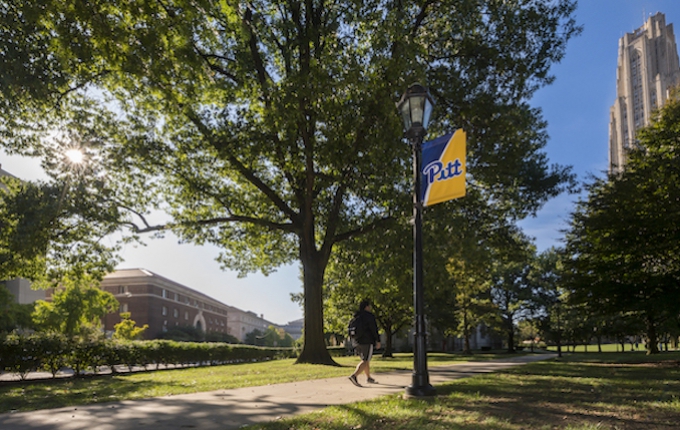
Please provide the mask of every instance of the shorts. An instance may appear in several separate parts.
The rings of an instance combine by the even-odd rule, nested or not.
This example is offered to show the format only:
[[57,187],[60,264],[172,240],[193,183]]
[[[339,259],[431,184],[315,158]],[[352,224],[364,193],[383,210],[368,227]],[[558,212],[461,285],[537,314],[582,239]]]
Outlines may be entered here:
[[373,344],[360,344],[355,347],[355,350],[357,354],[361,357],[362,361],[370,361],[372,357],[373,353]]

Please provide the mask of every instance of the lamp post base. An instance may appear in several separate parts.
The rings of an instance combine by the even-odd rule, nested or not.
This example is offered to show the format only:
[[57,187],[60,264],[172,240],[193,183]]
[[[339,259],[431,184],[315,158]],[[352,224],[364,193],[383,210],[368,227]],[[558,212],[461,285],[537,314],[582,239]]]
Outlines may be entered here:
[[405,391],[404,398],[427,398],[432,397],[436,395],[436,390],[430,383],[425,385],[421,385],[417,386],[411,385],[407,387]]

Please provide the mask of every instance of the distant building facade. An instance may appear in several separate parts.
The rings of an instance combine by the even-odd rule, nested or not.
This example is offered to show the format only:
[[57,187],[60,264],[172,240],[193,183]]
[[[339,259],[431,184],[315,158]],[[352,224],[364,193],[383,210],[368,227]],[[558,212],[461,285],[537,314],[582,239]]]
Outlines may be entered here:
[[636,146],[636,131],[649,124],[652,112],[662,106],[669,97],[671,88],[680,84],[680,68],[676,43],[672,24],[666,24],[664,14],[658,13],[649,18],[643,26],[630,33],[625,34],[619,41],[616,85],[617,97],[610,111],[609,140],[609,173],[621,172],[626,164],[627,151]]
[[100,288],[114,295],[121,305],[119,311],[106,315],[103,322],[105,331],[112,332],[120,319],[120,312],[130,312],[131,318],[139,326],[146,324],[150,327],[143,333],[146,339],[156,338],[173,327],[190,325],[208,333],[212,332],[230,334],[242,342],[246,335],[256,329],[263,331],[270,325],[276,325],[251,312],[246,312],[220,302],[202,293],[144,269],[121,269],[109,274],[102,280]]
[[281,327],[286,332],[295,340],[301,339],[303,332],[304,322],[304,318],[288,322],[287,324]]
[[31,283],[29,280],[21,278],[16,278],[8,281],[4,281],[4,284],[7,289],[12,295],[15,302],[21,304],[28,304],[36,302],[38,300],[45,300],[46,296],[45,290],[35,290],[31,288]]

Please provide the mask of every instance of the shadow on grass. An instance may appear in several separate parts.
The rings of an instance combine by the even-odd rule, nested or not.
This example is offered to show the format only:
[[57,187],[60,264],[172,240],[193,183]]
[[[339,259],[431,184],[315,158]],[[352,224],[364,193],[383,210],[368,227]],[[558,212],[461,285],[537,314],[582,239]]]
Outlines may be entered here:
[[607,426],[611,428],[640,429],[668,429],[677,428],[680,417],[680,366],[644,366],[633,364],[606,364],[606,358],[601,358],[589,363],[570,362],[566,363],[557,361],[536,363],[490,375],[467,379],[438,387],[438,394],[446,399],[449,408],[493,416],[519,424],[524,428],[540,428],[547,423],[559,424],[559,428],[569,425]]
[[434,430],[463,430],[590,429],[663,430],[677,429],[680,421],[680,369],[672,359],[650,364],[646,361],[626,364],[632,357],[618,357],[604,354],[597,358],[592,353],[587,362],[579,362],[576,356],[568,360],[539,362],[507,370],[460,380],[437,386],[437,396],[428,401],[402,399],[398,396],[388,396],[372,401],[332,407],[316,414],[309,414],[265,425],[257,425],[254,429],[278,430],[299,429],[337,430],[348,429],[376,430],[380,429],[399,430],[423,429]]
[[130,392],[138,392],[142,393],[152,389],[156,386],[158,382],[132,380],[124,375],[110,375],[90,378],[57,379],[48,381],[28,382],[20,385],[16,384],[0,386],[0,396],[3,400],[0,404],[0,413],[15,411],[25,411],[116,401],[131,397]]

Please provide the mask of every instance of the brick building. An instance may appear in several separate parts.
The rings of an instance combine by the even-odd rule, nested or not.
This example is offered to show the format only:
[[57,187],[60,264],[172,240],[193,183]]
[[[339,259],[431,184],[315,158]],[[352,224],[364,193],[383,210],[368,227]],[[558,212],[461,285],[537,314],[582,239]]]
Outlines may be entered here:
[[100,285],[102,290],[112,293],[120,303],[120,311],[104,317],[104,329],[108,332],[112,332],[116,323],[120,322],[119,312],[130,312],[133,319],[139,327],[147,323],[149,327],[144,334],[145,338],[153,339],[174,326],[191,325],[208,333],[212,332],[229,334],[242,341],[247,334],[256,329],[263,331],[270,325],[275,325],[251,312],[246,312],[220,302],[202,293],[144,269],[122,269],[107,275]]

